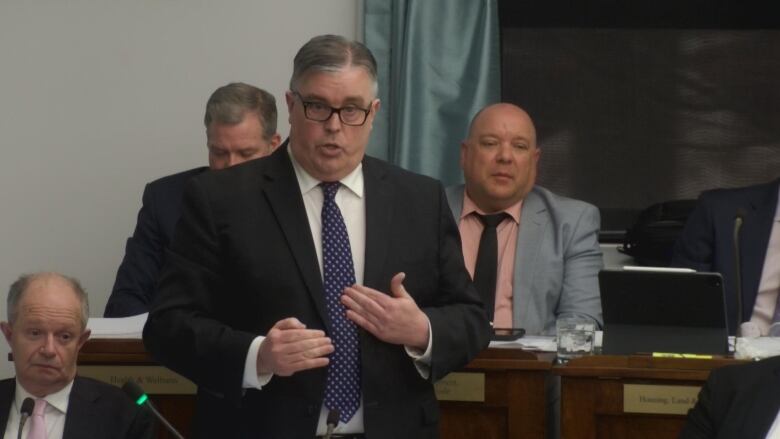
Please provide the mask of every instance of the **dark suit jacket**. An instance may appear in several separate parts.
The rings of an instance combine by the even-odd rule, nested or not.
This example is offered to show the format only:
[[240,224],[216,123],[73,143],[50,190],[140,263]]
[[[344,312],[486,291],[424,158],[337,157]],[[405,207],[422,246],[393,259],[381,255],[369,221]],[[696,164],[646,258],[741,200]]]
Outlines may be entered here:
[[718,189],[704,192],[699,199],[696,207],[689,218],[681,235],[676,243],[671,266],[692,268],[698,271],[720,272],[724,277],[730,334],[735,334],[736,310],[736,288],[733,234],[735,217],[738,209],[744,209],[746,214],[740,233],[740,261],[742,272],[743,309],[741,321],[749,320],[754,307],[775,212],[777,206],[780,178],[774,182],[737,189]]
[[208,167],[200,167],[161,178],[146,185],[144,192],[135,230],[132,237],[127,240],[125,256],[118,270],[114,286],[104,313],[104,317],[122,317],[140,314],[147,312],[155,294],[157,279],[164,261],[165,252],[171,242],[176,224],[181,214],[181,202],[186,182],[194,176],[206,171]]
[[[200,385],[194,431],[201,437],[313,438],[325,388],[326,368],[299,372],[290,377],[275,376],[262,390],[242,390],[244,365],[249,345],[258,334],[265,334],[278,321],[293,315],[309,327],[330,332],[318,262],[301,194],[286,148],[280,148],[270,156],[192,179],[185,193],[183,213],[160,282],[160,289],[144,330],[144,344],[157,360]],[[440,183],[368,157],[363,162],[366,208],[365,285],[387,292],[392,275],[404,270],[406,288],[429,318],[433,332],[431,378],[423,379],[402,346],[387,344],[361,330],[362,388],[365,430],[369,438],[425,438],[437,436],[438,406],[431,383],[465,364],[489,343],[489,327],[484,310],[464,268],[458,232]]]
[[687,422],[680,437],[681,439],[718,438],[761,439],[765,438],[777,415],[780,405],[780,357],[775,357],[763,361],[735,366],[728,366],[713,371],[701,391],[696,406],[689,412]]
[[[155,426],[150,412],[135,405],[119,388],[91,379],[76,376],[71,390],[65,422],[63,439],[134,439],[154,437]],[[15,378],[0,381],[0,431],[5,430],[10,409],[12,406],[15,393]]]

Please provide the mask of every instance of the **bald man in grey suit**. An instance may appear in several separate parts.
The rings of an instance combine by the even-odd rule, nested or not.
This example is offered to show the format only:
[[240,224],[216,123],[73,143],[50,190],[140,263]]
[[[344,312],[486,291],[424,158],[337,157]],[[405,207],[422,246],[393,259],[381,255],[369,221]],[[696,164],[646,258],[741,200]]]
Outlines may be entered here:
[[559,196],[535,184],[537,164],[540,156],[534,125],[529,115],[519,107],[509,104],[495,104],[482,109],[472,120],[468,138],[461,144],[461,166],[464,172],[465,185],[447,188],[448,202],[460,229],[467,268],[473,277],[482,224],[478,216],[505,211],[506,217],[498,226],[498,269],[495,308],[495,327],[522,327],[530,334],[554,334],[557,318],[573,316],[602,324],[598,274],[603,265],[598,239],[600,216],[597,207],[584,202]]

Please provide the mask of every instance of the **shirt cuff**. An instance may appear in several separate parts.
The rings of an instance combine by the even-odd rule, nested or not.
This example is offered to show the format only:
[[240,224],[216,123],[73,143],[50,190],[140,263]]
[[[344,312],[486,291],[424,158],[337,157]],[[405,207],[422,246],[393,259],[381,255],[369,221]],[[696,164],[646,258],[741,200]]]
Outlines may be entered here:
[[432,343],[433,337],[431,324],[428,318],[428,344],[426,349],[423,353],[418,349],[412,348],[404,345],[407,354],[414,360],[414,364],[418,372],[422,378],[427,379],[430,377],[430,369],[432,349]]
[[260,347],[265,338],[264,336],[257,336],[250,345],[245,362],[243,377],[243,388],[247,389],[251,388],[260,389],[268,383],[274,375],[271,373],[262,375],[257,373],[257,360]]

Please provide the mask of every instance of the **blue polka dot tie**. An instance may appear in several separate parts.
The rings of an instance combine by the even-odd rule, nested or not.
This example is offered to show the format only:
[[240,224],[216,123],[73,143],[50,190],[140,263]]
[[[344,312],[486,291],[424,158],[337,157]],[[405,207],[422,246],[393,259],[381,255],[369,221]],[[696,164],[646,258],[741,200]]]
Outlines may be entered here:
[[361,374],[359,339],[356,325],[346,317],[346,310],[339,300],[345,287],[355,284],[355,275],[349,239],[341,212],[335,202],[335,196],[341,184],[324,182],[320,184],[323,191],[324,198],[321,216],[322,224],[323,279],[327,311],[331,324],[332,333],[329,334],[336,351],[331,355],[327,373],[325,396],[325,407],[339,410],[339,420],[344,423],[348,422],[356,412],[360,402]]

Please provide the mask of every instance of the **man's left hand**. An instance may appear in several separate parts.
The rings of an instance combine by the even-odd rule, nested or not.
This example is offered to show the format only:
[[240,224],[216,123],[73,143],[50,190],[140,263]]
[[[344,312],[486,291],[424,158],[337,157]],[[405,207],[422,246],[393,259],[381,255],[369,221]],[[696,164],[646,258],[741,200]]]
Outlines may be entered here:
[[405,289],[402,283],[405,277],[405,273],[398,273],[391,279],[390,290],[392,295],[388,295],[374,289],[360,285],[346,287],[340,301],[347,307],[347,317],[379,339],[388,343],[397,344],[420,350],[425,351],[428,345],[429,331],[429,324],[427,316],[419,309],[414,300]]

